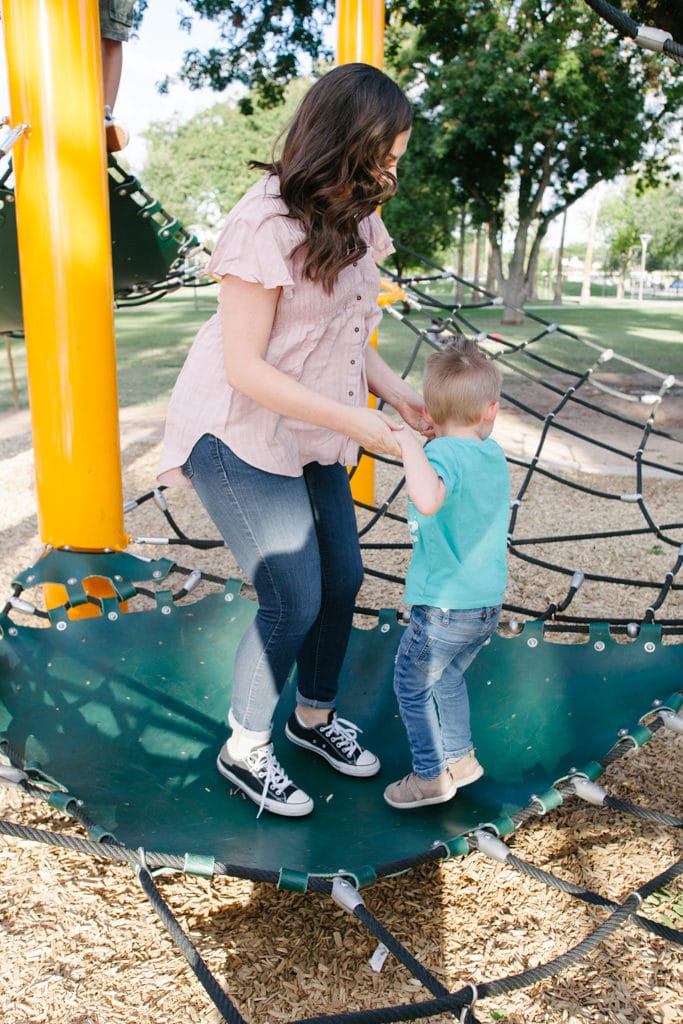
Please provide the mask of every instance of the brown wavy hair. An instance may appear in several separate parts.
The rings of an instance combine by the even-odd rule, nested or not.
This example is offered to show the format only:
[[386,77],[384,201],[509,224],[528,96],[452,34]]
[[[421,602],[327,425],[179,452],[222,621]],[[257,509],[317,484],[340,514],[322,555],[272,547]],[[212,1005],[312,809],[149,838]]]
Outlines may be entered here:
[[305,249],[303,275],[311,280],[320,282],[326,292],[330,292],[341,269],[366,254],[367,246],[358,233],[359,223],[396,192],[396,178],[384,169],[396,136],[411,127],[413,118],[412,108],[405,94],[386,74],[371,65],[352,63],[338,66],[318,80],[304,96],[285,134],[280,157],[267,164],[254,161],[251,165],[275,173],[279,178],[281,195],[289,210],[289,216],[301,221],[306,236],[292,254]]

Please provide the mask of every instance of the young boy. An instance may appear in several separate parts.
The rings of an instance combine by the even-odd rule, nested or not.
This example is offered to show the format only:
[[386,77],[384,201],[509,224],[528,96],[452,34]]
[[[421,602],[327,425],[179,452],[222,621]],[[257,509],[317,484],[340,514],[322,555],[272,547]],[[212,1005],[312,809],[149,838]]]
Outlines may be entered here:
[[400,810],[450,801],[459,788],[475,781],[484,773],[475,756],[470,733],[469,704],[464,672],[498,625],[506,578],[506,555],[510,491],[507,464],[502,449],[490,436],[498,410],[501,382],[499,368],[478,349],[475,342],[461,338],[428,357],[424,378],[424,405],[435,436],[424,448],[408,429],[396,434],[401,446],[409,501],[409,526],[414,547],[406,581],[405,601],[412,606],[410,622],[401,640],[395,669],[394,686],[410,746],[413,772],[385,788],[385,801]]

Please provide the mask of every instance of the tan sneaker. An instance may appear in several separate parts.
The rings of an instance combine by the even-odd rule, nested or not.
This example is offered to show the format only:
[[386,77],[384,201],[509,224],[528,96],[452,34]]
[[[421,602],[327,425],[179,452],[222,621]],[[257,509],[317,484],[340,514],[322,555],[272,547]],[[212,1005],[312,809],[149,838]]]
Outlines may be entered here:
[[409,809],[447,802],[457,793],[457,786],[448,769],[433,779],[427,779],[412,773],[388,786],[384,792],[384,799],[391,806],[398,809]]
[[484,770],[480,763],[476,759],[474,750],[470,750],[466,755],[459,759],[454,761],[448,760],[448,769],[457,787],[459,788],[472,783],[478,779],[484,774]]

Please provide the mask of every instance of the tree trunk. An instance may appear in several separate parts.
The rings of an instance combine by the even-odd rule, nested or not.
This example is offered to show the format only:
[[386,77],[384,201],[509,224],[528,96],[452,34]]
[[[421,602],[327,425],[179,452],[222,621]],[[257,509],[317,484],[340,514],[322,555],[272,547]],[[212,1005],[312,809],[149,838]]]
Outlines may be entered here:
[[478,289],[479,285],[481,244],[481,235],[482,231],[481,226],[477,226],[474,233],[472,260],[472,282],[473,286],[472,293],[472,300],[476,302],[479,297]]
[[528,275],[525,265],[527,242],[529,227],[529,221],[520,221],[518,227],[514,242],[513,253],[508,266],[507,278],[504,278],[502,271],[502,253],[496,239],[497,251],[496,263],[500,279],[503,283],[502,292],[505,308],[502,323],[511,325],[523,323],[524,319],[523,305],[527,297],[528,283]]
[[580,300],[581,304],[589,303],[591,295],[591,278],[593,258],[593,250],[597,220],[600,202],[598,196],[596,195],[591,214],[585,259],[584,263],[583,280]]
[[457,272],[458,278],[456,285],[455,302],[461,305],[464,303],[464,285],[463,281],[464,275],[465,230],[465,209],[461,207],[459,219]]
[[560,241],[557,257],[555,285],[554,291],[553,302],[556,307],[562,305],[563,299],[562,289],[563,283],[563,256],[566,232],[567,214],[567,210],[565,210],[563,216]]
[[628,261],[628,257],[626,253],[621,253],[619,259],[619,263],[617,279],[617,285],[616,300],[623,300],[625,296],[625,284]]

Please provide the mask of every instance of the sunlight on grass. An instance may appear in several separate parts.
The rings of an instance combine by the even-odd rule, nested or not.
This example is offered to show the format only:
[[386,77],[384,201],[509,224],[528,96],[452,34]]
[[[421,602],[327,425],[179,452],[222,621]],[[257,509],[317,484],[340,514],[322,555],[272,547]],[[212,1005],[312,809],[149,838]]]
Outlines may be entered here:
[[[213,287],[197,289],[183,289],[148,305],[118,309],[115,314],[119,399],[121,407],[143,403],[166,401],[198,328],[216,312],[218,289]],[[585,339],[664,373],[683,377],[683,303],[665,301],[640,304],[597,300],[584,307],[572,302],[562,307],[534,306],[535,314]],[[503,312],[499,307],[462,311],[474,330],[500,334],[507,342],[518,343],[542,333],[544,326],[529,319],[521,326],[502,325]],[[593,350],[557,332],[534,344],[535,354],[583,372],[596,356]],[[389,316],[385,316],[380,326],[380,350],[389,363],[401,372],[416,338],[409,329]],[[20,408],[28,404],[26,352],[23,338],[10,339]],[[8,357],[0,351],[0,412],[15,408]],[[420,330],[430,327],[432,311],[412,312],[408,319]],[[422,352],[410,375],[411,382],[420,383],[424,357]],[[615,359],[613,372],[626,373],[633,372],[629,365]],[[442,301],[453,301],[452,292],[440,292]]]

